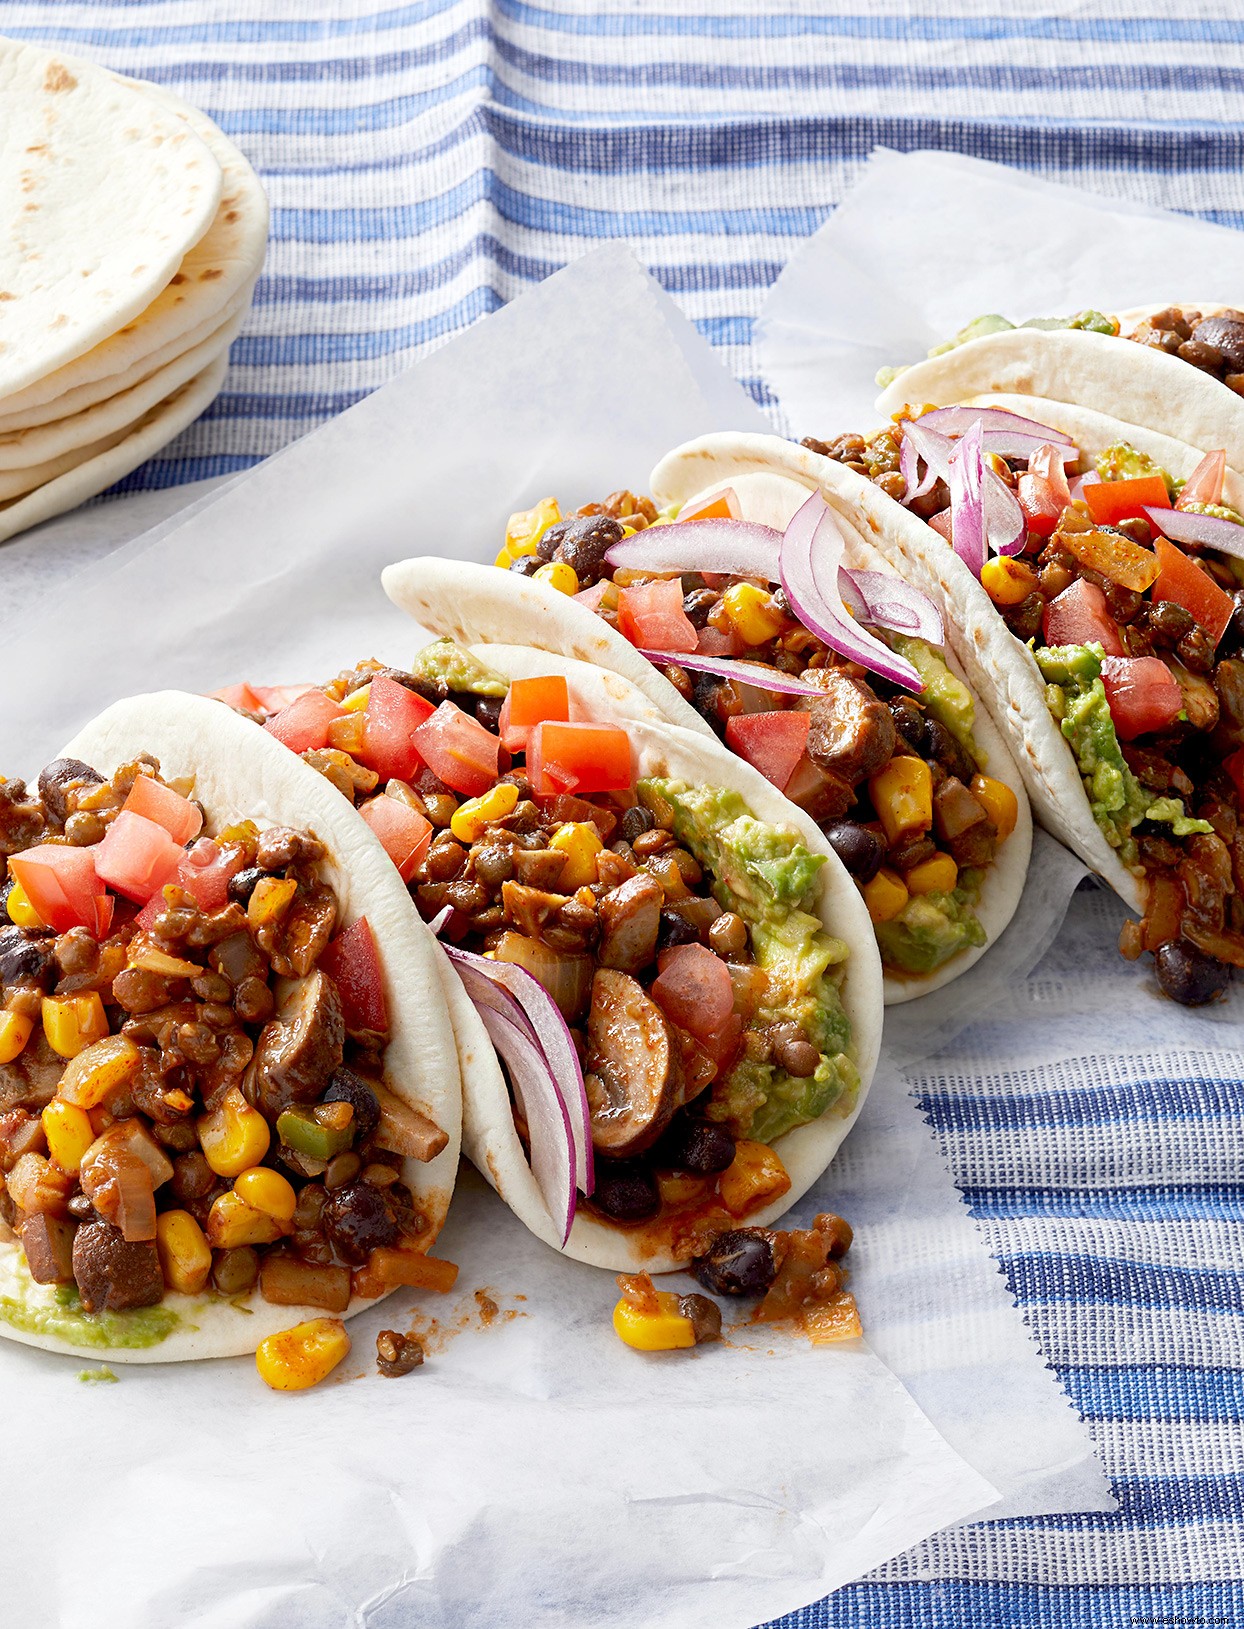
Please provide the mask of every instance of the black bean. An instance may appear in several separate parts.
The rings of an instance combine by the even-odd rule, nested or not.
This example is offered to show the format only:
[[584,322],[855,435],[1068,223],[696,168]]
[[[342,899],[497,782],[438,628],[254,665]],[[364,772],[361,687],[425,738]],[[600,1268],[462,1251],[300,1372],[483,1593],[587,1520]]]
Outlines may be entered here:
[[911,745],[918,747],[922,744],[924,735],[925,715],[921,708],[909,697],[901,695],[890,698],[888,705],[898,733]]
[[321,1213],[321,1224],[337,1255],[348,1265],[363,1266],[374,1249],[391,1247],[398,1239],[398,1228],[384,1194],[371,1184],[357,1180],[329,1192]]
[[660,1197],[654,1175],[648,1166],[637,1160],[598,1160],[596,1164],[596,1181],[593,1201],[598,1209],[613,1219],[622,1222],[638,1222],[650,1219],[660,1209]]
[[867,883],[876,876],[885,855],[885,843],[878,835],[849,820],[840,820],[824,828],[828,841],[848,871],[861,883]]
[[948,728],[938,720],[930,717],[926,719],[924,750],[925,755],[934,759],[952,776],[959,778],[966,785],[970,785],[975,773],[975,767],[963,748]]
[[244,907],[248,904],[251,896],[258,882],[269,873],[256,866],[242,869],[229,879],[227,886],[227,895],[229,900]]
[[[606,570],[606,555],[609,549],[622,540],[623,528],[619,521],[608,515],[593,515],[568,518],[550,528],[541,540],[537,550],[545,560],[555,558],[572,566],[581,584],[587,586],[599,578]],[[545,553],[546,546],[552,541],[552,552]]]
[[767,1290],[775,1278],[777,1269],[771,1234],[760,1228],[739,1228],[719,1235],[705,1254],[693,1259],[690,1270],[699,1282],[713,1294],[731,1296],[758,1295]]
[[513,560],[508,569],[515,574],[528,577],[533,576],[545,562],[541,558],[538,553],[534,553],[521,556]]
[[56,941],[54,936],[14,926],[0,928],[0,984],[38,984],[46,990],[56,981],[57,969],[54,948]]
[[683,1113],[676,1116],[657,1146],[655,1157],[658,1163],[679,1171],[700,1175],[715,1174],[728,1168],[735,1158],[735,1140],[724,1126]]
[[342,1067],[333,1073],[323,1099],[324,1103],[349,1102],[354,1110],[355,1142],[360,1144],[373,1133],[380,1119],[380,1107],[376,1094],[367,1082],[348,1068]]
[[658,951],[700,941],[698,931],[682,913],[664,907],[660,913],[657,944]]
[[1147,604],[1142,618],[1145,630],[1156,645],[1172,649],[1182,638],[1196,627],[1195,619],[1185,608],[1173,601],[1158,601]]
[[499,720],[504,698],[481,696],[476,699],[474,709],[476,719],[491,733],[497,734],[499,729]]
[[637,805],[624,811],[621,823],[621,834],[625,841],[633,845],[636,838],[652,828],[656,823],[651,812],[641,806]]
[[700,629],[706,627],[708,615],[720,597],[720,591],[708,588],[691,589],[684,597],[683,602],[684,613],[695,628]]
[[1164,994],[1182,1005],[1203,1006],[1224,994],[1232,975],[1230,966],[1203,952],[1186,940],[1180,939],[1161,946],[1154,955],[1158,980]]
[[1213,348],[1226,358],[1229,372],[1244,371],[1244,323],[1225,316],[1214,316],[1202,320],[1194,329],[1192,335],[1193,340]]
[[54,819],[63,824],[69,813],[66,801],[66,792],[72,784],[99,784],[102,780],[100,774],[89,765],[79,760],[68,758],[59,758],[46,765],[38,777],[38,790],[45,808]]
[[693,1293],[678,1296],[678,1311],[691,1322],[696,1345],[721,1339],[721,1309],[705,1296]]

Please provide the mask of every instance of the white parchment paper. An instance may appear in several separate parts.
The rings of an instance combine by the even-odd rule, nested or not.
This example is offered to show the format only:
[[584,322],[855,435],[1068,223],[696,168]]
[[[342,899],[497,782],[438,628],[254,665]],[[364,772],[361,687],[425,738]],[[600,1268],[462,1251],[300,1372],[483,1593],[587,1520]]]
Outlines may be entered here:
[[[528,1236],[475,1177],[466,1176],[439,1251],[462,1264],[460,1291],[434,1302],[398,1297],[351,1324],[356,1344],[344,1378],[300,1397],[272,1397],[247,1360],[125,1371],[118,1385],[78,1385],[76,1362],[0,1344],[0,1386],[10,1404],[9,1460],[24,1472],[0,1574],[14,1622],[44,1621],[52,1577],[61,1623],[96,1626],[101,1601],[115,1602],[126,1626],[610,1624],[748,1625],[815,1598],[946,1524],[978,1512],[1104,1508],[1109,1502],[1084,1434],[1029,1340],[909,1097],[901,1069],[928,1046],[992,1000],[988,957],[921,1019],[913,1003],[850,1146],[810,1204],[839,1204],[863,1223],[854,1283],[874,1345],[815,1350],[795,1339],[744,1336],[681,1361],[631,1354],[610,1333],[611,1277],[561,1261]],[[657,456],[692,433],[763,422],[625,252],[610,248],[578,263],[301,443],[66,582],[55,583],[0,652],[0,763],[33,769],[91,712],[125,690],[326,674],[364,654],[408,658],[420,636],[381,596],[376,574],[389,559],[420,549],[489,558],[508,511],[553,490],[578,501],[628,483],[641,490]],[[399,1382],[374,1375],[374,1333],[435,1317],[426,1369]],[[1054,933],[1072,878],[1032,893],[1033,923],[1017,961]],[[108,1466],[107,1493],[63,1545],[65,1507],[96,1466]],[[487,1324],[475,1291],[488,1290],[500,1313]]]
[[762,373],[779,399],[791,433],[821,437],[875,426],[876,373],[879,367],[915,361],[978,315],[997,311],[1016,323],[1037,316],[1066,315],[1090,306],[1107,312],[1152,301],[1232,300],[1244,281],[1244,244],[1239,233],[1127,199],[1127,175],[1101,176],[1103,187],[1112,180],[1119,196],[1107,197],[1039,179],[1002,166],[948,153],[878,151],[832,217],[789,261],[767,297],[755,333]]

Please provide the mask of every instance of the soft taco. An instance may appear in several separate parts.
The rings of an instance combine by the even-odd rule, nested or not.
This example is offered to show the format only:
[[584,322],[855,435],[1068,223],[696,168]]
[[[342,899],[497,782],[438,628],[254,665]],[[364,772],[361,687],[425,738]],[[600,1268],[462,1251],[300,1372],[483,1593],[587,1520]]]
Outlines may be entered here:
[[447,1288],[456,1269],[427,1255],[450,1205],[460,1144],[461,1084],[445,1003],[428,997],[442,959],[381,848],[329,785],[251,725],[207,699],[166,691],[119,702],[86,727],[32,783],[0,781],[0,850],[5,856],[0,961],[0,1157],[6,1177],[0,1199],[0,1336],[57,1351],[149,1363],[240,1354],[309,1316],[348,1317],[402,1284]]
[[[427,627],[462,639],[500,639],[518,623],[532,644],[615,670],[633,682],[671,723],[721,739],[813,820],[857,881],[873,922],[891,1004],[930,992],[965,972],[1007,926],[1022,891],[1031,845],[1030,816],[1021,776],[999,731],[974,699],[956,658],[945,649],[940,599],[908,584],[845,515],[801,513],[814,481],[802,486],[765,462],[763,450],[746,479],[723,484],[711,462],[694,455],[678,468],[677,490],[661,488],[665,525],[649,501],[627,499],[616,517],[595,506],[563,520],[550,502],[510,521],[509,571],[437,559],[412,560],[388,567],[383,580],[390,597]],[[793,610],[783,532],[803,526],[821,574]],[[821,564],[831,547],[844,568],[836,574]],[[858,621],[836,596],[844,584]]]
[[[1183,1004],[1198,1005],[1223,994],[1233,967],[1244,966],[1244,854],[1239,816],[1244,792],[1244,486],[1219,449],[1209,453],[1088,409],[1046,401],[990,398],[900,418],[876,433],[799,447],[774,439],[770,459],[819,483],[832,500],[865,517],[878,544],[957,609],[949,627],[961,660],[1016,749],[1039,818],[1140,914],[1122,930],[1120,949],[1129,959],[1153,952],[1161,990]],[[724,470],[751,467],[757,449],[712,437],[713,457]]]
[[1195,447],[1224,449],[1229,466],[1244,472],[1244,312],[1228,305],[1199,303],[1154,304],[1110,315],[1090,310],[1065,319],[1035,319],[1016,327],[998,314],[978,318],[922,361],[877,375],[884,389],[876,405],[882,413],[895,414],[908,403],[951,405],[988,393],[1012,394],[1077,404],[1135,425],[1168,432]]
[[816,826],[758,773],[702,735],[669,726],[661,710],[617,673],[519,645],[458,645],[445,639],[426,647],[405,670],[368,662],[301,694],[237,686],[224,695],[331,780],[383,842],[419,913],[437,929],[462,983],[449,1005],[462,1036],[486,1030],[492,1042],[463,1067],[463,1150],[531,1231],[572,1258],[615,1269],[664,1271],[686,1263],[724,1232],[776,1218],[824,1171],[859,1112],[877,1059],[882,1013],[881,969],[859,892]]

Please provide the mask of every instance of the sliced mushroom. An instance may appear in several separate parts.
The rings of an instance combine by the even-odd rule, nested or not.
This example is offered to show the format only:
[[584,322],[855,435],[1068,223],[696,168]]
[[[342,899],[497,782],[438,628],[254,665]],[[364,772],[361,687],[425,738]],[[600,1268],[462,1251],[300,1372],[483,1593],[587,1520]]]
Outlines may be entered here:
[[92,1314],[105,1311],[117,1311],[157,1304],[163,1297],[164,1283],[155,1242],[127,1242],[119,1229],[100,1219],[78,1226],[73,1243],[72,1264],[83,1310]]
[[339,995],[333,981],[319,969],[306,978],[292,982],[280,990],[277,1014],[261,1031],[250,1070],[250,1091],[256,1104],[272,1120],[292,1103],[319,1102],[330,1078],[343,1061],[345,1029]]
[[601,897],[598,907],[601,935],[598,958],[603,967],[630,973],[638,971],[655,957],[664,892],[659,882],[649,872],[641,871]]
[[415,1109],[374,1079],[367,1081],[375,1095],[380,1107],[380,1116],[372,1139],[379,1148],[422,1162],[433,1160],[447,1146],[448,1136],[427,1116]]
[[896,744],[896,728],[890,711],[864,680],[851,677],[835,667],[809,671],[803,676],[824,690],[824,697],[801,698],[796,707],[812,715],[807,744],[808,757],[821,769],[854,784],[881,768],[893,755]]
[[682,1102],[684,1082],[680,1058],[664,1015],[632,976],[613,969],[601,969],[595,974],[588,1027],[587,1084],[594,1148],[611,1157],[623,1157],[643,1151],[658,1137]]
[[21,1241],[31,1278],[38,1284],[68,1284],[74,1281],[72,1261],[75,1229],[73,1221],[55,1217],[47,1213],[37,1213],[25,1218],[20,1230]]

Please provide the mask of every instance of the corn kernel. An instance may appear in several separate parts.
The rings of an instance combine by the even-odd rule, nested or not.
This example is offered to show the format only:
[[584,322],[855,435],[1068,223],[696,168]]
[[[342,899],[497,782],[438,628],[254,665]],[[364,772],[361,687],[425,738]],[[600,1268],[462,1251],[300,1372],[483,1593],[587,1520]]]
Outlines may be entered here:
[[507,522],[505,548],[512,560],[535,552],[538,543],[547,529],[561,519],[561,512],[557,500],[547,496],[529,510],[512,513]]
[[200,1118],[197,1127],[200,1144],[209,1167],[218,1175],[232,1179],[259,1163],[268,1151],[271,1135],[267,1119],[246,1101],[239,1088],[233,1086],[215,1111]]
[[494,558],[494,566],[504,570],[509,570],[513,562],[513,557],[510,552],[508,546],[503,546]]
[[882,868],[861,890],[870,917],[875,925],[891,920],[899,914],[908,902],[909,892],[903,880],[889,868]]
[[248,921],[256,927],[280,921],[284,917],[293,901],[298,885],[296,879],[265,876],[257,883],[250,897],[247,908]]
[[273,1334],[261,1341],[256,1351],[256,1365],[261,1378],[273,1389],[287,1391],[306,1389],[319,1383],[341,1363],[351,1350],[351,1341],[342,1321],[334,1318],[317,1318]]
[[220,1195],[213,1201],[207,1220],[206,1235],[208,1243],[215,1249],[229,1249],[273,1243],[289,1230],[273,1218],[254,1209],[231,1190]]
[[979,774],[973,778],[970,788],[975,797],[982,803],[998,832],[998,837],[1001,842],[1011,835],[1017,823],[1019,808],[1017,796],[1008,785],[992,777]]
[[46,926],[32,906],[28,897],[20,885],[14,880],[7,899],[7,910],[10,920],[18,927],[38,929]]
[[292,1221],[298,1198],[291,1184],[279,1172],[263,1166],[255,1166],[241,1173],[234,1181],[234,1192],[251,1208],[283,1224]]
[[94,1042],[108,1035],[108,1022],[99,992],[93,992],[59,999],[44,997],[41,1006],[42,1025],[49,1044],[58,1055],[67,1059],[75,1057]]
[[97,1136],[86,1110],[78,1105],[56,1098],[43,1109],[41,1117],[50,1157],[58,1167],[68,1175],[77,1175],[83,1157]]
[[156,1246],[165,1283],[178,1292],[189,1295],[198,1294],[204,1287],[212,1268],[213,1258],[204,1233],[193,1216],[185,1210],[176,1209],[161,1213],[157,1218]]
[[596,856],[603,851],[603,846],[595,826],[587,822],[567,822],[560,826],[550,841],[549,847],[565,855],[564,868],[557,885],[560,891],[568,894],[598,881]]
[[358,712],[366,709],[370,696],[370,684],[366,684],[354,690],[340,702],[340,706],[347,712]]
[[949,854],[938,852],[906,872],[903,880],[909,893],[913,895],[921,895],[934,892],[951,893],[956,885],[958,874],[957,864]]
[[33,1019],[19,1013],[5,1011],[0,1013],[0,1064],[10,1063],[19,1056],[29,1039],[34,1027]]
[[747,646],[760,646],[776,636],[786,625],[786,619],[776,606],[769,592],[753,584],[744,582],[735,584],[726,590],[722,598],[723,607],[736,634]]
[[67,1103],[88,1111],[100,1106],[112,1091],[128,1082],[140,1068],[141,1056],[137,1047],[127,1037],[119,1035],[106,1037],[93,1043],[74,1056],[62,1075],[56,1095]]
[[930,767],[924,760],[905,753],[895,757],[868,781],[871,799],[888,841],[892,845],[910,841],[929,829],[932,823],[932,781]]
[[1036,574],[1025,562],[1011,557],[997,556],[986,561],[981,571],[980,582],[996,605],[1012,606],[1018,605],[1038,588],[1038,580]]
[[470,844],[482,837],[489,823],[504,818],[512,813],[518,802],[518,788],[513,782],[501,782],[479,797],[466,800],[455,810],[450,820],[451,833],[460,841]]
[[705,1196],[708,1184],[704,1177],[685,1172],[671,1171],[657,1173],[658,1189],[663,1207],[678,1207],[698,1202]]
[[674,1292],[657,1291],[658,1310],[654,1313],[643,1313],[625,1298],[618,1301],[613,1312],[613,1328],[624,1343],[638,1350],[651,1351],[689,1348],[696,1344],[692,1321],[678,1310],[678,1297]]
[[579,591],[579,580],[574,568],[564,561],[551,561],[539,567],[533,575],[535,581],[543,583],[568,596],[572,596]]
[[787,1192],[792,1184],[779,1155],[766,1144],[749,1140],[741,1140],[736,1143],[734,1162],[719,1176],[719,1191],[722,1202],[732,1215],[740,1217]]

